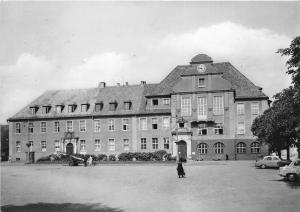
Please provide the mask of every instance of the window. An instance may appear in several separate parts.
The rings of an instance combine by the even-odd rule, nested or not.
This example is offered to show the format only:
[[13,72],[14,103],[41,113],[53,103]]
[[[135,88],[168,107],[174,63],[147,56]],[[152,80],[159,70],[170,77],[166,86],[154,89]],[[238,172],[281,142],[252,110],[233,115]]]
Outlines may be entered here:
[[240,142],[239,144],[238,142],[236,149],[237,147],[237,154],[245,154],[246,152],[246,144],[242,142]]
[[204,78],[199,78],[198,81],[198,87],[205,87],[205,82]]
[[41,132],[45,133],[46,131],[46,122],[41,122]]
[[41,141],[41,150],[42,152],[46,152],[46,141]]
[[184,116],[190,116],[191,114],[191,98],[189,97],[182,97],[181,102],[181,115]]
[[216,143],[214,146],[216,155],[217,154],[223,154],[224,152],[224,144],[220,142]]
[[56,111],[57,113],[61,113],[62,111],[62,105],[57,105],[56,107]]
[[54,132],[60,132],[60,122],[59,121],[55,121],[54,124]]
[[101,149],[100,139],[95,139],[95,151],[100,151]]
[[198,144],[197,148],[198,147],[199,154],[207,154],[208,150],[208,145],[205,143],[202,143]]
[[80,140],[80,150],[81,152],[85,152],[86,150],[86,141],[84,140]]
[[140,129],[143,130],[147,130],[147,118],[140,118]]
[[207,101],[206,97],[198,97],[197,100],[197,106],[198,120],[202,120],[205,119],[203,120],[207,119]]
[[237,134],[245,134],[245,127],[244,122],[238,122],[237,129]]
[[244,103],[238,103],[237,106],[237,114],[240,115],[244,115]]
[[178,122],[179,128],[184,128],[185,125],[184,122],[180,122],[179,124]]
[[158,129],[158,122],[157,118],[153,118],[151,119],[152,121],[152,129],[156,129],[154,130]]
[[170,127],[170,118],[168,117],[163,117],[163,124],[162,122],[163,126],[163,129],[169,129]]
[[124,152],[125,151],[129,151],[129,139],[123,139]]
[[130,110],[131,108],[131,101],[126,101],[128,102],[124,102],[124,109],[126,110]]
[[20,141],[16,141],[16,152],[21,152],[21,142]]
[[33,141],[29,141],[29,151],[32,152],[33,150],[33,145],[34,145]]
[[50,112],[51,106],[43,106],[42,109],[42,114],[46,114]]
[[163,101],[163,105],[170,105],[170,98],[164,98]]
[[163,138],[164,142],[164,149],[169,149],[169,137],[165,137]]
[[114,131],[114,121],[115,120],[111,119],[108,121],[108,130],[110,131]]
[[100,103],[95,103],[95,112],[98,112],[102,110],[103,108],[103,103],[102,102]]
[[68,105],[68,112],[71,113],[75,111],[76,109],[76,105],[74,104],[70,105]]
[[94,132],[100,132],[101,130],[101,124],[100,120],[94,120]]
[[220,135],[224,134],[223,133],[223,124],[221,123],[216,123],[214,127],[214,130],[215,134]]
[[73,130],[73,121],[67,121],[66,124],[66,131],[68,132],[72,132]]
[[260,144],[258,142],[255,142],[251,143],[251,152],[252,154],[256,154],[260,153]]
[[141,149],[143,150],[147,149],[146,138],[141,138]]
[[152,149],[158,149],[158,138],[152,138]]
[[81,104],[81,112],[87,112],[88,108],[89,105],[87,104]]
[[258,102],[253,102],[255,103],[251,103],[251,114],[254,115],[258,115],[259,113],[259,106]]
[[223,96],[214,96],[213,99],[213,114],[216,115],[220,115],[224,114],[223,98]]
[[58,152],[60,151],[60,141],[59,140],[55,140],[55,151]]
[[199,124],[199,135],[207,135],[207,128],[206,124]]
[[35,115],[37,113],[38,109],[38,107],[36,106],[32,106],[34,107],[30,107],[31,113],[31,115]]
[[117,102],[110,102],[109,105],[109,110],[111,111],[115,111],[117,107]]
[[79,126],[80,132],[85,132],[86,130],[86,120],[80,120],[79,122]]
[[32,122],[28,124],[28,129],[29,133],[33,133],[33,123]]
[[108,150],[111,151],[115,151],[115,140],[113,139],[109,139],[108,144]]
[[152,99],[152,104],[153,106],[157,106],[158,104],[158,99]]
[[122,119],[122,127],[123,131],[127,131],[128,130],[129,120],[127,119]]
[[21,133],[21,124],[20,123],[16,123],[16,132],[17,134]]

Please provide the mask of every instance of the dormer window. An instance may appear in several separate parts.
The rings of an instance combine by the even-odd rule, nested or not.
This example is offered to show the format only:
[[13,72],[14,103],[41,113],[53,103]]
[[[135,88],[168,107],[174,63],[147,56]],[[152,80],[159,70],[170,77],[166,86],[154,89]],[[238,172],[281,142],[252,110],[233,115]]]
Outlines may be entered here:
[[164,98],[163,100],[163,104],[166,105],[170,105],[170,98]]
[[50,112],[51,106],[47,105],[48,106],[43,106],[42,109],[42,114],[46,114]]
[[35,115],[36,114],[38,110],[38,106],[32,106],[31,108],[30,106],[31,114],[31,115]]
[[179,128],[184,128],[184,122],[179,122],[181,123],[177,123],[179,124]]
[[58,113],[62,113],[63,109],[63,105],[56,105],[56,112]]
[[95,112],[100,112],[103,108],[103,102],[97,102],[99,103],[95,103]]
[[158,104],[158,99],[152,99],[152,104],[153,106],[157,106]]
[[130,110],[131,109],[131,105],[132,105],[131,101],[125,101],[124,104],[124,109],[126,110]]
[[76,109],[76,104],[70,104],[72,105],[68,105],[68,112],[71,113],[75,111]]
[[203,78],[199,78],[198,81],[198,87],[205,87],[205,79]]
[[115,100],[114,102],[110,102],[109,105],[109,110],[111,111],[115,111],[117,107],[117,103]]
[[81,112],[87,112],[88,108],[89,108],[89,104],[81,104]]

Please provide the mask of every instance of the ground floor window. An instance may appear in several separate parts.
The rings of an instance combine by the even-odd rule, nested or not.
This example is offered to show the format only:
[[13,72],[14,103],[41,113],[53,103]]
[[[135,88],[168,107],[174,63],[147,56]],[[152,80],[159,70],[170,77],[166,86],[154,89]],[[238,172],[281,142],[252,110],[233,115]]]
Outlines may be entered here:
[[251,144],[251,153],[254,154],[260,153],[260,148],[261,148],[259,143],[258,142],[254,142],[252,143]]
[[115,140],[113,139],[109,139],[108,142],[108,150],[111,151],[115,151]]
[[101,147],[100,143],[100,139],[95,139],[95,151],[100,151]]
[[219,154],[223,154],[224,152],[224,144],[220,142],[219,142],[214,145],[215,151],[215,153]]
[[60,141],[59,140],[55,140],[55,151],[58,152],[60,151]]
[[16,152],[21,152],[21,142],[20,141],[16,141]]
[[169,137],[165,137],[164,140],[164,149],[169,149]]
[[46,152],[46,141],[41,141],[41,150],[42,152]]
[[86,144],[85,140],[80,140],[80,151],[83,152],[86,150]]
[[201,143],[197,145],[199,146],[197,147],[200,154],[207,154],[208,150],[208,145],[205,143]]
[[239,144],[238,142],[236,149],[237,147],[237,154],[245,154],[246,152],[246,144],[242,142],[240,142]]
[[147,149],[146,138],[141,138],[141,149]]
[[158,149],[158,138],[152,138],[152,149]]
[[124,151],[129,151],[129,139],[123,139]]

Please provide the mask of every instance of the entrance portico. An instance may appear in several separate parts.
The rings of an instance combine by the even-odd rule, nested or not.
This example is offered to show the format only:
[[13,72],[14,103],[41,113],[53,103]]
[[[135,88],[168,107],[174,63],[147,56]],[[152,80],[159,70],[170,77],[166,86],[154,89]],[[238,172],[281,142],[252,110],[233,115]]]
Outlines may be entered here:
[[173,135],[173,156],[176,156],[178,160],[180,158],[178,157],[183,157],[187,159],[187,160],[192,158],[191,141],[191,134],[186,134],[184,135]]
[[62,138],[62,151],[65,153],[70,155],[71,154],[76,154],[78,152],[77,149],[78,137],[76,137],[74,136],[74,132],[66,132],[64,136],[64,138]]

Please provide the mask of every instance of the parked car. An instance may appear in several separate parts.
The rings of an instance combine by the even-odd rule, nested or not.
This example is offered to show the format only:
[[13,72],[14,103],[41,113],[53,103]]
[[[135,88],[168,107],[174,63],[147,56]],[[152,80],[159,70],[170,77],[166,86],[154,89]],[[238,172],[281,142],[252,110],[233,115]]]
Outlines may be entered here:
[[257,167],[264,168],[262,169],[267,168],[278,168],[279,166],[278,162],[282,161],[281,160],[278,156],[266,156],[264,157],[263,158],[263,159],[256,161],[255,166]]
[[281,159],[278,163],[278,167],[283,167],[290,164],[292,161],[290,160],[283,160]]
[[279,171],[279,175],[285,178],[289,181],[293,182],[294,181],[298,178],[300,177],[300,159],[295,159],[297,160],[292,161],[288,166],[280,167]]

